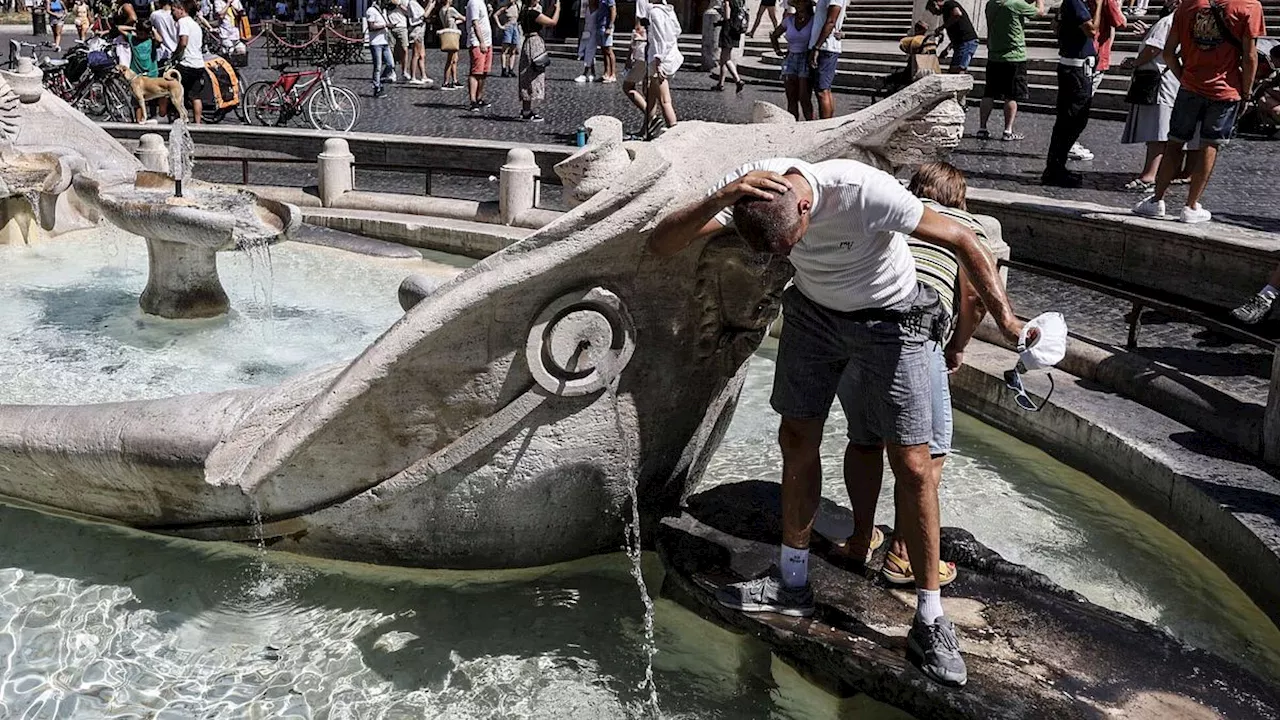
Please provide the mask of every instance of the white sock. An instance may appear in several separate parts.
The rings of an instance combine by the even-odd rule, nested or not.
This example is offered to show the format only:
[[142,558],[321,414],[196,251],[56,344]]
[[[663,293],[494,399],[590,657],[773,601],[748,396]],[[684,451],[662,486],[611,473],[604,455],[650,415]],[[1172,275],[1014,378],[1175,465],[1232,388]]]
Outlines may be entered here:
[[809,550],[792,548],[783,544],[780,548],[780,567],[783,584],[788,587],[800,587],[807,584],[807,565]]
[[936,619],[944,615],[941,601],[940,590],[927,590],[919,589],[917,592],[917,615],[924,624],[929,625],[933,624]]
[[1269,284],[1268,284],[1258,294],[1269,300],[1273,300],[1280,294],[1280,290]]

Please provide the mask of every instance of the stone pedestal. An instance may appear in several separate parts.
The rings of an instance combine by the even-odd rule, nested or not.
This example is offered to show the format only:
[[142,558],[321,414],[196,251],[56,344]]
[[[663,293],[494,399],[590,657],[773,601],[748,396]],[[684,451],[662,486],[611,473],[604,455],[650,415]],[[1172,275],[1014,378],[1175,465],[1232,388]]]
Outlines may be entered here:
[[526,148],[513,148],[508,153],[506,163],[501,167],[500,176],[499,209],[502,222],[506,225],[512,225],[520,214],[535,208],[537,201],[537,180],[539,169],[535,161],[533,152]]
[[169,152],[164,139],[161,135],[154,133],[147,133],[140,136],[138,148],[135,154],[145,169],[168,174],[169,171]]
[[716,68],[719,45],[719,29],[715,24],[721,20],[720,11],[709,7],[702,16],[701,71],[710,71]]
[[337,199],[354,188],[353,165],[355,156],[350,152],[349,145],[345,139],[331,138],[325,141],[323,150],[318,156],[318,190],[323,207],[332,207]]
[[172,319],[194,319],[215,317],[226,313],[229,308],[229,300],[221,285],[217,270],[216,251],[210,247],[147,238],[149,258],[149,275],[147,284],[139,299],[140,306],[145,313]]

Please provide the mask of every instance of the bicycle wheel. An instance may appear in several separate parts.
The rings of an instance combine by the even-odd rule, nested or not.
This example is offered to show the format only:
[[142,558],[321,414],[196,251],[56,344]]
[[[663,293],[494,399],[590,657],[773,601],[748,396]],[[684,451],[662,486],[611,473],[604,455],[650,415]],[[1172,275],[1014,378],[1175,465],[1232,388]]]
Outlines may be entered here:
[[255,113],[259,124],[266,126],[276,126],[282,124],[286,119],[289,101],[286,93],[282,88],[273,86],[268,89],[263,96],[261,101],[255,105]]
[[84,85],[72,103],[74,107],[90,117],[102,117],[107,111],[106,91],[101,81],[95,79]]
[[105,117],[108,121],[125,122],[130,122],[134,121],[133,101],[131,93],[122,79],[114,78],[107,81],[104,86],[106,103]]
[[260,121],[257,112],[258,108],[264,100],[269,89],[273,87],[273,83],[269,81],[259,81],[249,85],[242,96],[240,105],[243,109],[242,121],[248,124],[265,124]]
[[359,100],[355,93],[345,88],[334,85],[318,88],[308,100],[306,115],[310,124],[317,130],[349,131],[356,123],[359,113]]

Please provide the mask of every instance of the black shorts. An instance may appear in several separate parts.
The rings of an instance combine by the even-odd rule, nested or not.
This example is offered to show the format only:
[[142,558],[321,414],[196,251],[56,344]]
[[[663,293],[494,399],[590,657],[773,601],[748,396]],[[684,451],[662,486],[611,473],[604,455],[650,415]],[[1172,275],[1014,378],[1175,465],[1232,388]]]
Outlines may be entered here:
[[984,97],[1005,101],[1026,101],[1029,96],[1026,61],[1015,62],[987,61],[985,78],[986,82]]
[[758,6],[762,8],[769,7],[773,7],[777,5],[777,0],[761,0]]
[[201,99],[204,91],[207,76],[207,72],[203,67],[198,69],[180,65],[175,66],[179,73],[184,92],[184,96],[191,101]]

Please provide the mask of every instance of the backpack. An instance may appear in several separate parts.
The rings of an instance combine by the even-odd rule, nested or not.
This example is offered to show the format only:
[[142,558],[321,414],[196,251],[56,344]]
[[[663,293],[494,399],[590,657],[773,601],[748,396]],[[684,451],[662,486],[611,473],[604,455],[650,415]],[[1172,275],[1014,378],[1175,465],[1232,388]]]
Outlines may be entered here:
[[94,70],[102,70],[114,67],[117,63],[116,58],[112,55],[103,50],[95,50],[88,53],[87,58],[87,62],[89,67]]
[[730,28],[739,34],[745,34],[748,30],[749,20],[745,5],[745,0],[731,0],[730,5]]

